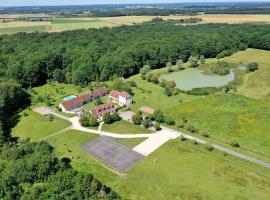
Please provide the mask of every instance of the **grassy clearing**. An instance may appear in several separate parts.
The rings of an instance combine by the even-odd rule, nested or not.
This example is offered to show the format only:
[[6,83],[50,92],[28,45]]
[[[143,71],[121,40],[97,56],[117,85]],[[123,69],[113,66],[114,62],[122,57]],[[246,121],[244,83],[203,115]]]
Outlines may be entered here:
[[118,142],[127,146],[130,148],[132,148],[143,142],[146,138],[128,138],[126,139],[118,138],[113,139],[117,142]]
[[134,88],[133,91],[135,94],[133,97],[134,102],[131,106],[131,110],[137,111],[140,107],[145,106],[152,107],[150,108],[156,109],[160,109],[165,111],[171,107],[194,100],[200,97],[183,94],[179,93],[181,94],[175,96],[169,97],[164,94],[164,88],[163,88],[158,85],[153,84],[141,79],[140,75],[136,75],[132,77],[127,80],[132,80],[136,82],[137,84],[137,88]]
[[63,129],[69,127],[67,126],[72,125],[68,122],[55,117],[53,121],[49,121],[49,120],[48,116],[43,116],[33,111],[23,111],[25,112],[22,112],[27,114],[27,116],[22,115],[19,122],[15,128],[13,128],[11,135],[14,136],[22,138],[29,138],[33,141],[35,141],[49,135],[57,132]]
[[256,152],[265,156],[269,156],[270,146],[270,137],[268,133],[270,129],[270,124],[268,123],[270,116],[270,106],[259,101],[238,95],[234,94],[219,94],[217,95],[210,96],[181,105],[170,108],[167,112],[170,116],[180,120],[183,116],[188,119],[188,123],[198,127],[201,131],[206,130],[209,132],[210,136],[219,140],[229,143],[236,141],[244,148]]
[[257,198],[262,199],[268,199],[270,192],[270,179],[254,172],[250,171],[246,168],[242,168],[239,160],[234,161],[232,157],[228,156],[224,157],[221,153],[217,151],[209,152],[201,145],[196,146],[189,141],[183,142],[179,140],[169,142],[152,154],[129,171],[128,175],[120,176],[114,173],[101,163],[92,158],[91,156],[80,148],[81,145],[88,142],[97,136],[77,131],[68,131],[47,140],[56,148],[57,157],[70,157],[72,166],[81,171],[90,173],[121,194],[123,198],[134,199],[208,199],[252,199]]
[[[90,102],[84,105],[84,109],[85,108],[88,110],[92,109],[98,106],[95,104],[97,103],[97,99],[95,100]],[[108,97],[106,96],[102,97],[99,99],[104,103],[108,103],[109,101]]]
[[151,133],[153,132],[148,129],[144,128],[140,126],[135,125],[129,122],[122,120],[118,121],[111,124],[104,124],[102,127],[102,131],[110,132],[115,133],[123,134],[140,133]]
[[52,22],[52,24],[61,24],[76,23],[87,23],[94,22],[98,22],[98,20],[84,20],[78,19],[62,18],[55,18]]
[[35,32],[46,32],[47,30],[47,26],[27,26],[23,27],[14,27],[4,28],[0,28],[0,35],[9,34],[14,34],[20,32],[28,32],[26,33]]

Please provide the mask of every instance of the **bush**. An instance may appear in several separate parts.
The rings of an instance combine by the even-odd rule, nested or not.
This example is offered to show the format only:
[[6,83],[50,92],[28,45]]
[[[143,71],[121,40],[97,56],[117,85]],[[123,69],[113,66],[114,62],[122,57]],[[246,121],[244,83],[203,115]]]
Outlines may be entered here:
[[182,134],[180,137],[181,141],[183,141],[187,140]]
[[127,81],[126,83],[131,87],[136,87],[137,85],[135,81]]
[[117,114],[116,112],[112,114],[111,117],[113,122],[120,121],[121,119],[119,115],[118,116],[118,112]]
[[219,75],[226,75],[230,73],[230,68],[228,63],[224,61],[218,61],[211,69],[212,72]]
[[54,115],[50,114],[49,115],[49,119],[48,117],[49,121],[53,121],[54,119]]
[[193,88],[192,90],[186,91],[186,94],[195,95],[210,95],[221,91],[221,88],[211,87],[206,87],[202,88]]
[[81,116],[79,120],[80,124],[85,127],[89,126],[89,120],[87,116]]
[[168,125],[175,125],[175,121],[171,118],[172,117],[166,116],[164,121],[166,121],[164,122]]
[[106,124],[111,124],[113,122],[112,119],[111,115],[109,113],[105,113],[103,116],[103,122]]
[[92,116],[88,118],[90,119],[87,121],[89,121],[89,125],[93,127],[97,127],[99,124],[97,120],[97,119]]
[[253,63],[249,63],[247,67],[247,72],[253,72],[257,70],[258,70],[259,64],[255,62],[251,62]]
[[146,128],[149,128],[151,125],[151,121],[148,117],[148,119],[145,119],[142,124],[144,124],[142,125]]
[[209,151],[213,151],[214,149],[215,148],[211,145],[206,145],[206,149]]
[[207,138],[209,137],[209,135],[207,131],[205,131],[202,133],[202,137],[203,136]]
[[142,121],[142,116],[138,113],[132,116],[132,122],[136,125],[141,125]]
[[157,131],[161,130],[161,127],[159,123],[155,123],[155,130]]
[[227,56],[231,56],[233,53],[233,51],[231,50],[227,50],[223,51],[216,56],[217,59],[223,58]]
[[232,141],[230,145],[233,147],[235,147],[239,148],[240,146],[240,145],[237,141],[233,141],[233,143]]
[[160,110],[155,110],[153,114],[153,119],[159,123],[163,123],[164,121],[164,113]]
[[197,133],[199,130],[192,125],[188,125],[187,128],[188,131],[192,133]]

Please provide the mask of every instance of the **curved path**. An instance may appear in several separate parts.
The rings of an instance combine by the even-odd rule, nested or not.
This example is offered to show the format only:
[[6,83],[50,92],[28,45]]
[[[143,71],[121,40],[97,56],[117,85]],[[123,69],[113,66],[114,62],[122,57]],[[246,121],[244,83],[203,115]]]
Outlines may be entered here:
[[[146,156],[150,154],[165,143],[171,139],[174,139],[180,136],[182,136],[187,139],[196,141],[202,144],[207,144],[207,142],[205,141],[190,135],[182,133],[178,131],[162,126],[160,131],[156,133],[148,134],[120,134],[101,131],[100,130],[89,129],[81,126],[79,122],[79,118],[78,116],[70,118],[57,113],[53,110],[45,107],[40,107],[35,109],[35,111],[43,115],[50,114],[55,115],[55,116],[64,120],[70,121],[73,124],[67,129],[73,129],[94,134],[111,137],[116,138],[147,138],[147,139],[132,149],[141,154]],[[265,162],[251,157],[221,146],[213,144],[212,146],[216,149],[246,160],[260,165],[270,169],[270,163]],[[60,134],[63,131],[60,131],[54,134]],[[123,118],[125,120],[129,120],[124,118]]]

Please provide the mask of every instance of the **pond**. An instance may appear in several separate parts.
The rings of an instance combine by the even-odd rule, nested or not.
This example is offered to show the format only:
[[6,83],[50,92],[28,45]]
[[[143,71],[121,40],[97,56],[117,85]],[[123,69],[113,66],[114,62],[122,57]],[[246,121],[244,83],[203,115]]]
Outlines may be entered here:
[[234,71],[232,70],[231,69],[229,74],[224,76],[216,75],[209,75],[202,73],[204,72],[195,68],[189,68],[182,71],[179,71],[164,75],[163,75],[159,78],[162,79],[172,80],[176,82],[176,87],[182,90],[190,90],[194,88],[209,87],[219,87],[227,85],[230,82],[234,80],[235,76]]

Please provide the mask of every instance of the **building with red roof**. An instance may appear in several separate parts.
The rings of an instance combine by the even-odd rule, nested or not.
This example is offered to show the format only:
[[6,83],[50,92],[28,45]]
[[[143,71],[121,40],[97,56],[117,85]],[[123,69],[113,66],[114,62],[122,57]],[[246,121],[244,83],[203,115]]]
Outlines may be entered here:
[[116,112],[116,110],[115,106],[111,103],[106,103],[108,104],[103,104],[98,106],[94,109],[91,109],[90,112],[94,118],[95,117],[97,119],[101,119],[105,113],[107,113],[111,114],[115,112]]
[[82,95],[74,98],[70,100],[62,102],[59,106],[62,110],[63,112],[70,113],[74,113],[80,109],[84,104],[89,102],[93,100],[101,97],[107,94],[108,91],[106,87],[101,87],[97,89],[88,93]]

